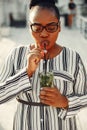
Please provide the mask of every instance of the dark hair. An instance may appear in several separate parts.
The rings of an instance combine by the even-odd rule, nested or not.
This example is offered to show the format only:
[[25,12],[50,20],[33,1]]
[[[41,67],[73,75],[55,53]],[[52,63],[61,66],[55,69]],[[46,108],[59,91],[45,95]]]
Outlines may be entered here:
[[72,10],[76,8],[76,4],[74,3],[69,3],[68,6],[70,10]]
[[60,19],[60,15],[59,10],[55,4],[56,2],[56,0],[30,0],[29,8],[30,10],[35,6],[40,6],[40,7],[49,9],[55,11],[55,14],[58,19]]

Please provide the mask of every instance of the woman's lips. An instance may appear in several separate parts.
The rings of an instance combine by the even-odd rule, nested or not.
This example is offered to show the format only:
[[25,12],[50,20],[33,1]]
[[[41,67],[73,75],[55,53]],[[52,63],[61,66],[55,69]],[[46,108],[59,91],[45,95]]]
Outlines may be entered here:
[[50,42],[48,40],[45,40],[41,41],[40,45],[43,47],[46,46],[48,46]]

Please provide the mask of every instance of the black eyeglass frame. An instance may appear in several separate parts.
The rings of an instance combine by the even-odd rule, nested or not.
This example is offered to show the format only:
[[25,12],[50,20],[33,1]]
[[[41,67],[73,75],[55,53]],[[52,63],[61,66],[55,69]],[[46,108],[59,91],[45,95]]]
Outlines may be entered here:
[[[43,26],[42,24],[36,23],[30,24],[30,27],[33,32],[38,33],[42,32],[44,28],[47,32],[52,33],[56,32],[58,28],[60,26],[60,22],[59,20],[56,24],[56,22],[48,23],[47,25]],[[42,27],[40,31],[34,31],[32,27],[34,26],[35,25]],[[52,31],[52,32],[47,29],[47,27],[52,26],[50,25],[58,27],[56,29],[56,30]]]

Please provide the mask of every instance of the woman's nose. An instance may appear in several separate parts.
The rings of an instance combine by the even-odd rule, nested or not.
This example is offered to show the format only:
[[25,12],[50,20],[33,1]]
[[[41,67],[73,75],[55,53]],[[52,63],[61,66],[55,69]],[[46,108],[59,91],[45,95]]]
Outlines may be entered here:
[[44,28],[41,33],[40,31],[40,37],[44,37],[44,38],[49,36],[49,34]]

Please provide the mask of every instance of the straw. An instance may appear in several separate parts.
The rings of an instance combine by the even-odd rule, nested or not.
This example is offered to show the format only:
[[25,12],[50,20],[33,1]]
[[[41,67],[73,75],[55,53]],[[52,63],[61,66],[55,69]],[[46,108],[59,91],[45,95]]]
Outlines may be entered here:
[[46,48],[46,44],[44,42],[44,71],[46,76],[47,72],[47,65],[46,52],[47,52]]

